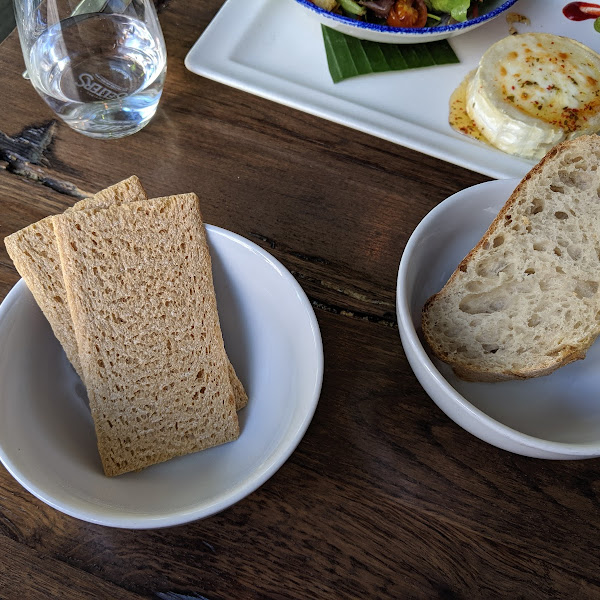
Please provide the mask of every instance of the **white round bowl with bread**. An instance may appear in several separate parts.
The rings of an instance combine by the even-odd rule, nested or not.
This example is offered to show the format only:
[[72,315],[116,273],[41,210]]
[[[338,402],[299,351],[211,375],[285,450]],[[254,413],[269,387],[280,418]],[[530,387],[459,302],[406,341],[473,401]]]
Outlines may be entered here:
[[[397,284],[397,317],[403,347],[407,358],[421,385],[442,411],[468,432],[497,447],[526,456],[550,459],[580,459],[600,456],[600,402],[597,391],[600,386],[600,343],[588,343],[594,336],[585,331],[579,343],[568,341],[563,347],[573,346],[571,354],[559,354],[556,363],[534,377],[530,373],[516,370],[502,381],[497,377],[495,382],[467,381],[456,375],[466,370],[454,356],[442,361],[425,340],[423,330],[422,311],[429,299],[441,290],[460,264],[465,272],[472,267],[463,260],[468,254],[474,261],[478,255],[471,253],[498,214],[505,219],[507,212],[501,211],[520,180],[501,180],[489,182],[461,191],[442,202],[424,218],[408,241],[401,260]],[[463,329],[451,336],[461,340],[448,354],[459,354],[475,340],[480,340],[481,328],[473,335]],[[585,178],[579,179],[578,168],[567,174],[555,175],[571,181],[574,188],[586,186]],[[573,256],[561,245],[553,249],[563,253],[557,260],[580,260],[580,256]],[[597,286],[591,285],[584,293],[598,307]],[[496,307],[484,308],[471,320],[488,319]],[[568,220],[560,210],[553,206],[550,215],[561,223]],[[559,267],[551,284],[557,286],[561,276]],[[567,300],[576,302],[577,289],[572,295],[567,289]],[[496,351],[494,347],[488,355],[493,367]],[[520,300],[521,290],[514,292],[516,305]],[[436,324],[443,339],[445,325]],[[532,269],[523,269],[523,278],[527,278]],[[546,296],[541,294],[537,305],[542,306]],[[589,321],[598,320],[598,308]],[[514,351],[514,361],[518,363],[518,351]],[[595,179],[597,169],[593,168],[590,172]],[[576,222],[575,215],[570,215],[571,224]],[[556,185],[553,194],[562,193]],[[547,255],[554,256],[552,245]],[[592,245],[591,256],[598,250]],[[597,333],[598,327],[592,326],[593,333]],[[540,273],[531,275],[533,281]]]
[[54,508],[79,519],[108,526],[139,529],[172,526],[207,517],[233,505],[258,488],[282,466],[304,435],[318,402],[323,370],[323,356],[319,329],[311,304],[293,277],[278,261],[252,242],[218,227],[206,226],[224,343],[230,358],[249,395],[248,405],[239,411],[240,435],[235,441],[163,462],[142,470],[113,477],[104,476],[85,389],[23,280],[19,281],[0,305],[0,459],[7,470],[31,493]]

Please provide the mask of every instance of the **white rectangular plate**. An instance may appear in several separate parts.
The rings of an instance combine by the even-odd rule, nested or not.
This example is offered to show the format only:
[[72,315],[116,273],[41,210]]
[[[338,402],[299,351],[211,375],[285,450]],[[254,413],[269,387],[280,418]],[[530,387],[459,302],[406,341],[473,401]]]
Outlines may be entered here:
[[[293,0],[228,0],[186,56],[185,65],[192,72],[248,92],[390,141],[494,178],[521,178],[535,163],[508,155],[454,131],[448,124],[448,108],[450,95],[468,73],[477,66],[481,56],[491,44],[509,34],[509,26],[504,15],[469,32],[449,40],[461,63],[405,71],[361,76],[334,84],[328,70],[320,24],[312,14]],[[568,0],[520,0],[508,11],[529,17],[530,24],[515,24],[520,33],[535,31],[552,33],[576,39],[599,52],[600,34],[594,30],[593,20],[573,22],[563,16],[562,9]]]

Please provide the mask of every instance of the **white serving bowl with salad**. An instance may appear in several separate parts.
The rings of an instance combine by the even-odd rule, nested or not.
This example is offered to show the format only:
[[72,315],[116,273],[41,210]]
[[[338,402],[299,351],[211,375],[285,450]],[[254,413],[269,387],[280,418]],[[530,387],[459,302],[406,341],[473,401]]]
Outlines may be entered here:
[[365,40],[377,42],[405,44],[422,43],[448,38],[465,33],[495,18],[511,7],[518,0],[295,0],[310,11],[324,25],[348,35]]

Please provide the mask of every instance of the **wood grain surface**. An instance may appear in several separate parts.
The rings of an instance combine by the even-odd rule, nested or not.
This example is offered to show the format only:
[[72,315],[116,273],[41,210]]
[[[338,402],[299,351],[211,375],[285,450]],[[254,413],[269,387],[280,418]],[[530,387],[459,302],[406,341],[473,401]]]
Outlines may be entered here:
[[[159,6],[169,57],[165,92],[156,118],[139,134],[117,141],[91,140],[59,123],[21,74],[24,61],[14,32],[0,47],[0,238],[132,174],[138,174],[152,197],[195,190],[201,197],[205,221],[241,234],[268,250],[293,273],[313,303],[323,337],[325,364],[323,388],[316,414],[302,442],[284,466],[257,491],[217,516],[174,528],[150,531],[130,531],[95,526],[64,515],[30,495],[0,466],[0,598],[92,598],[185,600],[264,599],[474,599],[600,598],[599,494],[598,461],[547,462],[511,454],[479,441],[449,420],[422,391],[403,353],[395,320],[395,287],[398,264],[409,235],[424,215],[450,194],[487,178],[406,149],[193,75],[184,68],[183,57],[219,9],[222,0],[161,2]],[[19,278],[2,244],[0,251],[0,299]]]

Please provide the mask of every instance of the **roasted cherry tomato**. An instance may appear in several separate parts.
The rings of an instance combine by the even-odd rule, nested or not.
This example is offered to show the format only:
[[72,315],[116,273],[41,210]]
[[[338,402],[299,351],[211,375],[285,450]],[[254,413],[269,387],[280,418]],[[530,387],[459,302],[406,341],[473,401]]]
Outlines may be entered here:
[[387,25],[394,27],[407,28],[421,28],[425,26],[427,19],[427,7],[424,0],[397,0],[392,7],[389,13],[386,21]]

